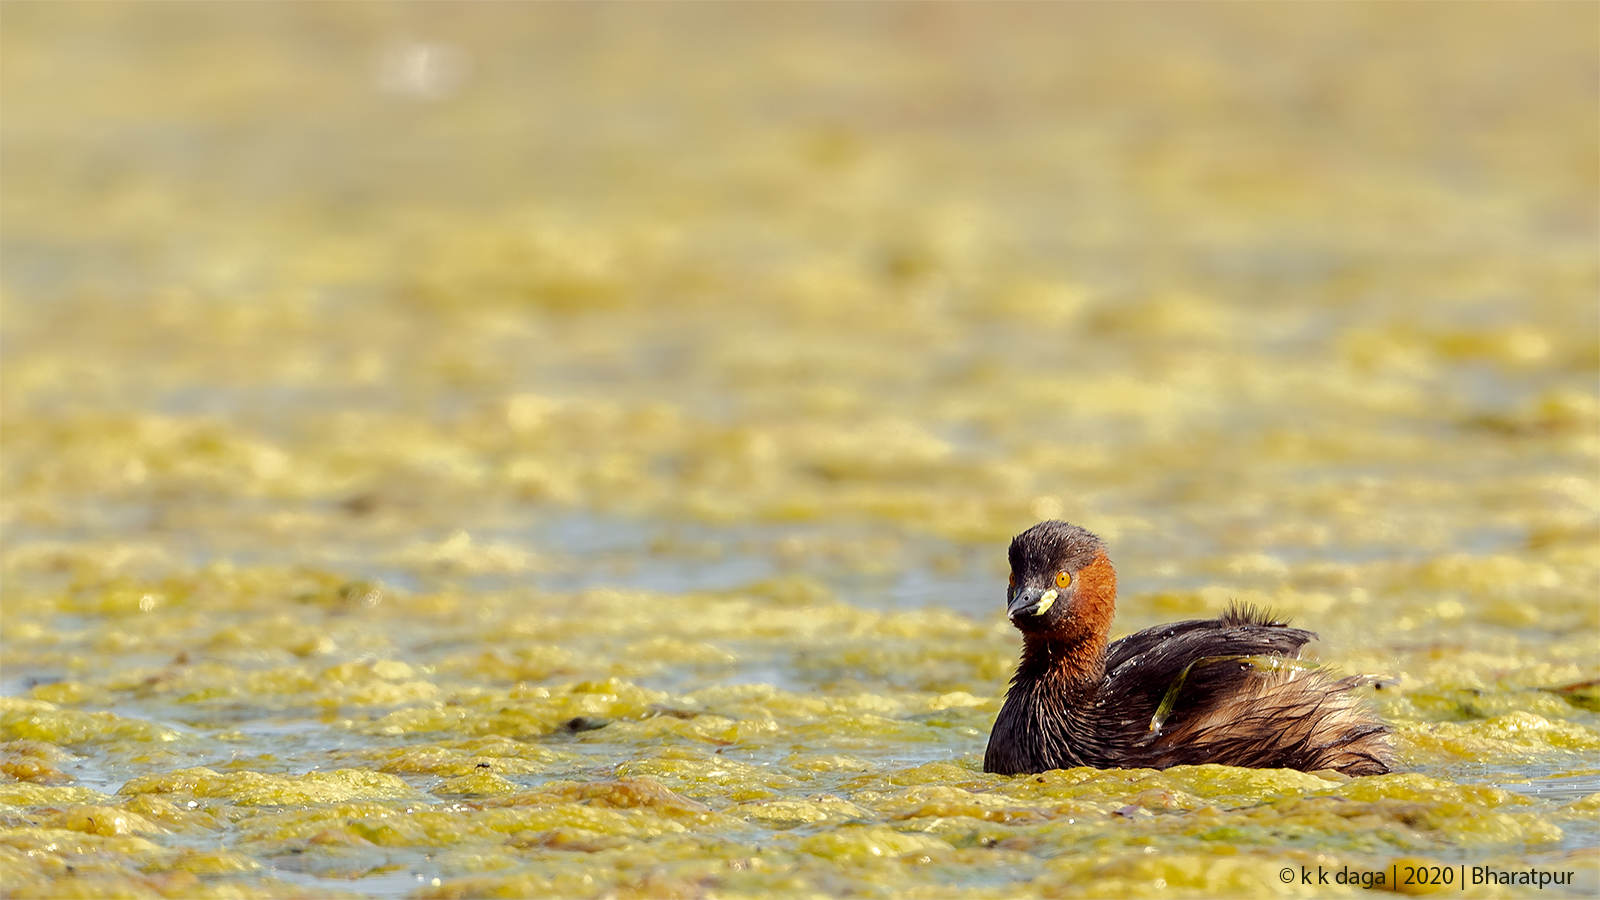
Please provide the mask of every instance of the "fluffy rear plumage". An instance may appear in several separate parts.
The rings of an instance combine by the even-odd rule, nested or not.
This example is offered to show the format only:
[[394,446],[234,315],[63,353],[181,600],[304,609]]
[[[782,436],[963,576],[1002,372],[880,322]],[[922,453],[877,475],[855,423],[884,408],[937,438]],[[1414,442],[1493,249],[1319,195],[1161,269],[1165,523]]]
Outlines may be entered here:
[[1298,660],[1300,651],[1316,634],[1275,621],[1268,613],[1237,605],[1215,620],[1191,622],[1143,632],[1113,644],[1107,658],[1123,660],[1109,671],[1101,693],[1122,719],[1151,721],[1170,693],[1171,711],[1156,729],[1133,734],[1129,750],[1153,767],[1224,760],[1234,765],[1312,770],[1333,769],[1353,775],[1378,774],[1389,771],[1388,729],[1369,714],[1349,692],[1361,683],[1361,678],[1338,678]]

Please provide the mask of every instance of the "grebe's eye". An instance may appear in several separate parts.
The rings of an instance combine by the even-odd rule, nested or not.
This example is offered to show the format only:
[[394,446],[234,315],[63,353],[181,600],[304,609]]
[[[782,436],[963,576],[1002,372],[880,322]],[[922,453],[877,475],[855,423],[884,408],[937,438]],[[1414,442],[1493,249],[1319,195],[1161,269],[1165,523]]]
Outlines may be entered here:
[[1069,587],[1071,583],[1071,576],[1067,571],[1063,570],[1058,572],[1055,577],[1055,585],[1060,589],[1065,589]]
[[1008,587],[1014,589],[1016,586],[1017,580],[1014,572],[1009,574],[1008,581]]

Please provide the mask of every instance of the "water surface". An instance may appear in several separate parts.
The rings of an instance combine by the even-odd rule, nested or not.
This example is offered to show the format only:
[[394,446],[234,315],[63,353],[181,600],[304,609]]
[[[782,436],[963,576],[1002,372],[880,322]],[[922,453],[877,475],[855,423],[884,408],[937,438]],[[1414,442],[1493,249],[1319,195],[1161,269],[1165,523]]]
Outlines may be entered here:
[[[1398,874],[1447,869],[1463,896],[1594,894],[1598,878],[1600,546],[1595,9],[1579,5],[1195,7],[860,5],[856,6],[35,5],[8,7],[0,49],[0,253],[0,881],[7,896],[1040,896],[1319,896],[1363,889],[1283,880],[1285,870]],[[1317,662],[1384,678],[1365,698],[1395,726],[1400,772],[1366,779],[1215,767],[989,776],[980,759],[1018,650],[1002,612],[1006,541],[1042,517],[1068,518],[1104,536],[1119,568],[1118,634],[1251,601],[1318,631]],[[1460,884],[1473,867],[1574,874],[1555,888]]]

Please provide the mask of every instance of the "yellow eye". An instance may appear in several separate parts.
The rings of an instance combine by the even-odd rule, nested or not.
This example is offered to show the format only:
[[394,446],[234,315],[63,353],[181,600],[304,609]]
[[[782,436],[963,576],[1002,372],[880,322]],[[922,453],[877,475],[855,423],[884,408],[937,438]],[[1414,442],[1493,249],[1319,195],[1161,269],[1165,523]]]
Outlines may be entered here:
[[1065,571],[1059,571],[1055,577],[1055,583],[1058,589],[1065,589],[1069,587],[1071,583],[1071,575]]

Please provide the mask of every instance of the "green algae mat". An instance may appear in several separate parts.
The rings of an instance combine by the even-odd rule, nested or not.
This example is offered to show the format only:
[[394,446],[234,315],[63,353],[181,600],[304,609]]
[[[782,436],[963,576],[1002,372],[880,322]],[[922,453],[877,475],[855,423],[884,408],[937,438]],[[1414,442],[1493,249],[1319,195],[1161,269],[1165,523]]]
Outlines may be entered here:
[[[1600,593],[1599,14],[1593,5],[175,5],[6,4],[0,62],[0,894],[9,897],[1321,897],[1384,890],[1452,896],[1590,896],[1600,889]],[[1123,585],[1113,635],[1255,602],[1318,632],[1316,663],[1382,679],[1363,695],[1396,729],[1399,771],[1369,778],[1213,766],[986,776],[981,757],[1020,643],[1004,619],[1005,543],[1024,527],[1054,516],[1105,537]]]

